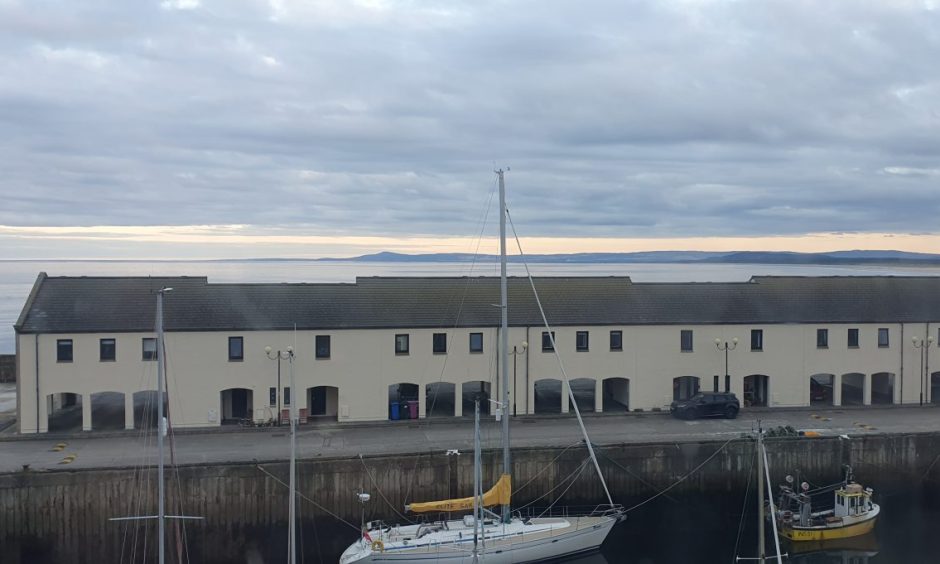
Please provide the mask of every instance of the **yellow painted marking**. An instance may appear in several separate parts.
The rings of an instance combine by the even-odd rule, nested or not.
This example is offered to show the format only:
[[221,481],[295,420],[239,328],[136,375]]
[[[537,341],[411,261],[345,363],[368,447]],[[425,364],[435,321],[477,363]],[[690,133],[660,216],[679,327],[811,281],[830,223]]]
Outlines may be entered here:
[[67,445],[67,443],[59,443],[52,447],[51,451],[58,452],[63,450]]
[[60,464],[68,464],[72,462],[77,458],[77,454],[69,454],[64,457],[59,463]]

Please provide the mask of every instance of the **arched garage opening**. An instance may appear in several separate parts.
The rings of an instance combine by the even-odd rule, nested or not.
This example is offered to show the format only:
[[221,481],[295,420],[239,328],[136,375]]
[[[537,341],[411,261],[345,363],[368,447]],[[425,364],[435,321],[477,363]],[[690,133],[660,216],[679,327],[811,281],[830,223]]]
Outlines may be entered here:
[[220,407],[221,421],[222,425],[229,424],[250,423],[253,418],[253,394],[252,390],[243,388],[232,388],[220,391]]
[[700,391],[700,378],[695,376],[681,376],[673,379],[673,401],[680,401],[688,399]]
[[476,399],[480,399],[480,411],[481,415],[490,413],[490,395],[491,387],[489,381],[471,381],[462,383],[461,387],[462,401],[462,415],[472,417],[474,414],[474,403]]
[[548,378],[535,381],[533,386],[534,392],[534,414],[556,414],[561,413],[561,406],[562,384],[561,380]]
[[841,405],[864,405],[864,397],[865,375],[860,373],[849,373],[843,375],[841,379]]
[[769,378],[767,375],[755,374],[744,377],[743,383],[743,398],[745,407],[766,407],[769,403]]
[[815,374],[810,377],[810,406],[833,406],[833,396],[834,375],[830,374]]
[[[411,383],[399,383],[388,386],[389,418],[393,420],[417,418],[417,403],[419,400],[419,385]],[[414,417],[411,416],[414,411]]]
[[[134,425],[135,429],[148,429],[155,428],[157,423],[157,414],[158,406],[157,402],[158,392],[154,390],[146,390],[137,392],[133,394],[134,413]],[[168,412],[167,395],[165,391],[163,394],[163,411],[165,417]]]
[[615,377],[604,379],[602,383],[603,397],[602,408],[604,412],[625,412],[629,411],[629,379],[625,378]]
[[338,418],[338,388],[333,386],[316,386],[307,389],[308,422],[313,421],[336,421]]
[[83,411],[82,398],[80,394],[66,392],[49,394],[46,397],[48,418],[47,423],[49,432],[79,431],[82,429]]
[[91,395],[91,420],[93,430],[123,430],[125,427],[125,394],[118,392],[99,392]]
[[426,385],[426,417],[453,417],[455,414],[455,392],[456,388],[455,384],[446,382],[431,383]]
[[871,386],[871,404],[875,405],[890,404],[894,404],[894,396],[895,376],[893,373],[881,372],[872,375]]
[[[577,403],[578,409],[583,413],[594,412],[596,403],[596,383],[595,379],[581,378],[569,380],[572,393]],[[569,410],[573,412],[574,410],[569,397],[568,400]]]

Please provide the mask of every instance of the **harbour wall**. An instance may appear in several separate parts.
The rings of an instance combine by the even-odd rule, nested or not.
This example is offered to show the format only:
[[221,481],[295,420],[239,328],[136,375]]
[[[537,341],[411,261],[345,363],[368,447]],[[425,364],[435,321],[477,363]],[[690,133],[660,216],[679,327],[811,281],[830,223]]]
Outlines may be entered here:
[[[155,521],[108,521],[113,517],[156,514],[154,473],[151,469],[115,468],[94,470],[41,472],[25,471],[0,475],[0,561],[6,564],[119,562],[154,553]],[[472,488],[473,462],[471,454],[424,453],[409,455],[299,461],[298,488],[303,497],[298,504],[307,561],[335,561],[342,549],[359,536],[356,529],[362,517],[397,522],[405,502],[467,496]],[[176,529],[178,521],[168,521],[171,555],[185,544],[189,562],[268,562],[282,560],[286,550],[288,464],[281,461],[185,466],[167,473],[168,513],[204,517],[201,521],[186,521],[185,531]],[[672,496],[705,495],[737,509],[753,474],[754,442],[747,437],[700,443],[659,443],[611,445],[597,448],[600,464],[615,502],[629,507],[661,494],[649,504],[666,503]],[[940,433],[852,437],[767,439],[768,453],[774,482],[795,471],[819,485],[839,480],[843,463],[852,465],[859,480],[879,492],[903,484],[929,488],[935,496],[940,475]],[[514,506],[533,505],[593,506],[606,500],[584,447],[514,449]],[[494,484],[501,461],[501,451],[484,452],[484,484]],[[373,498],[362,508],[355,498],[356,491],[369,491]],[[650,506],[637,508],[629,517],[641,516]]]

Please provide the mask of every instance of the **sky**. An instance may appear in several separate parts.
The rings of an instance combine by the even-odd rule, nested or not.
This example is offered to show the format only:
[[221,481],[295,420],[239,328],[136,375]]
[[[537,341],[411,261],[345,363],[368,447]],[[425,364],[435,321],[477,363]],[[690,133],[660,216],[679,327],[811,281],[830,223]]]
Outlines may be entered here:
[[494,167],[507,168],[508,205],[527,252],[690,250],[829,250],[861,248],[940,252],[940,1],[863,2],[680,0],[491,1],[291,0],[0,0],[0,259],[316,257],[349,256],[384,250],[404,252],[491,252],[495,233]]

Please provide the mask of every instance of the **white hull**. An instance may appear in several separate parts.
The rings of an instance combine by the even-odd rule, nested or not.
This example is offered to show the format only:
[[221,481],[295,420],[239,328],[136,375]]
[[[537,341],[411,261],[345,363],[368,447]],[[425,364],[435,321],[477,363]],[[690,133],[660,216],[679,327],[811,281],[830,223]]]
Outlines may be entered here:
[[485,528],[485,539],[478,543],[476,561],[473,551],[473,525],[467,526],[461,521],[447,521],[447,529],[429,533],[417,538],[420,526],[414,525],[369,532],[373,542],[357,541],[346,550],[340,560],[340,564],[356,564],[376,562],[445,562],[457,564],[471,564],[478,561],[493,564],[514,564],[543,561],[596,550],[601,546],[614,524],[619,521],[619,516],[544,518],[532,519],[526,524],[515,518],[508,524],[488,524]]

